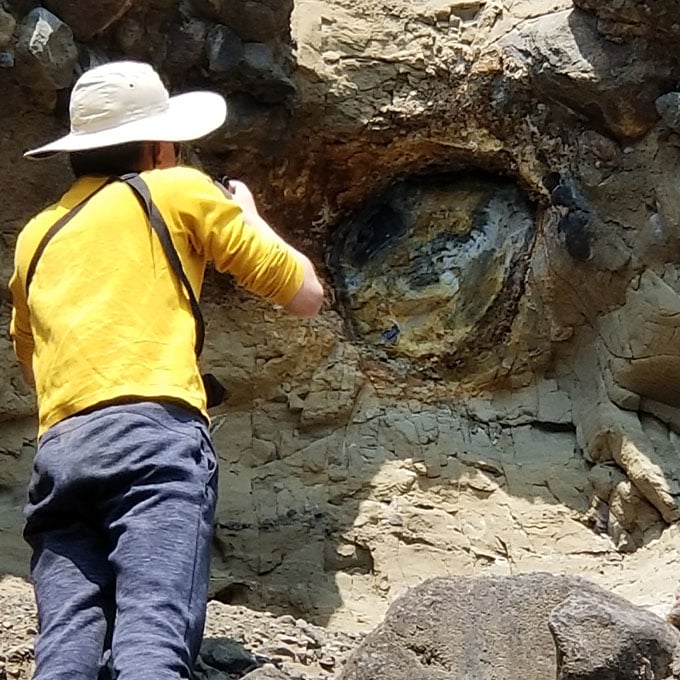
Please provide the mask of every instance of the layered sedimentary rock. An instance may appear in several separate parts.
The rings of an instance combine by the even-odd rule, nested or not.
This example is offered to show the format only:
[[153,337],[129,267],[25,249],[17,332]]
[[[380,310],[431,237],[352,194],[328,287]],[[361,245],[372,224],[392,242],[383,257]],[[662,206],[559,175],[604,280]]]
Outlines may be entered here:
[[[300,323],[236,290],[223,278],[209,276],[203,298],[209,334],[203,360],[229,387],[232,397],[213,416],[213,433],[221,459],[221,491],[212,590],[223,601],[273,607],[324,622],[372,623],[401,589],[430,575],[504,573],[540,569],[585,573],[641,604],[667,609],[674,599],[680,492],[680,355],[678,349],[680,203],[675,174],[680,148],[674,104],[680,68],[669,15],[658,3],[641,13],[639,5],[542,0],[529,2],[300,0],[290,3],[246,2],[238,14],[231,4],[211,1],[131,3],[48,3],[51,25],[70,27],[57,59],[45,59],[21,37],[35,8],[17,0],[0,13],[0,109],[5,203],[0,214],[0,275],[8,280],[14,238],[24,219],[68,186],[69,175],[62,161],[22,162],[22,151],[64,131],[68,88],[62,71],[78,48],[70,79],[94,63],[122,55],[154,62],[174,89],[214,87],[229,95],[230,111],[225,129],[186,150],[187,158],[213,173],[241,177],[251,184],[268,219],[316,260],[330,296],[320,318]],[[26,574],[27,556],[20,537],[20,508],[35,441],[34,396],[22,385],[6,334],[0,337],[0,385],[0,570]],[[7,325],[10,298],[3,287],[1,324]]]

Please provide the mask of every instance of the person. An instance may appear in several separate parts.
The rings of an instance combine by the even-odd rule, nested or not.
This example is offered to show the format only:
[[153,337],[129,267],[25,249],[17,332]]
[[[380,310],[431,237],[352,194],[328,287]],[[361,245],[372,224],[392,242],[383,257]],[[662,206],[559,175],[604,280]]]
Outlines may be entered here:
[[[176,144],[204,136],[222,126],[226,116],[226,101],[214,92],[193,92],[170,97],[157,73],[147,64],[122,60],[93,68],[78,78],[70,98],[71,133],[25,154],[36,159],[67,151],[76,181],[60,200],[34,217],[18,235],[11,287],[13,302],[10,333],[25,378],[36,387],[39,419],[38,442],[25,512],[25,537],[32,549],[31,568],[40,623],[35,648],[35,680],[94,680],[110,673],[120,680],[166,680],[192,677],[206,615],[211,540],[216,496],[216,458],[209,435],[205,393],[195,355],[196,325],[189,301],[131,187],[116,178],[128,172],[139,173],[165,221],[191,287],[198,298],[207,262],[212,261],[219,272],[229,272],[242,287],[298,316],[311,317],[319,311],[324,293],[311,261],[277,235],[260,215],[247,185],[233,181],[226,192],[199,170],[177,165]],[[27,290],[28,267],[47,231],[72,210],[69,221],[44,245]]]

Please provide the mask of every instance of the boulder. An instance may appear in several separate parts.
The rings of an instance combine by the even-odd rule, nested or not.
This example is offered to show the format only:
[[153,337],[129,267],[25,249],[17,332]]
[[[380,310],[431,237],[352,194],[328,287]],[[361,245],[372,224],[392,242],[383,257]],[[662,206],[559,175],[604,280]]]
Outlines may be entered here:
[[667,57],[653,55],[646,43],[638,44],[634,53],[629,45],[622,45],[604,40],[598,32],[596,19],[584,12],[566,10],[546,15],[520,25],[502,39],[502,45],[527,70],[529,78],[538,96],[545,100],[553,100],[585,117],[597,127],[604,127],[620,139],[637,139],[646,134],[659,119],[654,100],[670,89],[675,81],[673,61]]
[[680,633],[668,623],[646,610],[605,594],[590,593],[586,594],[574,593],[554,609],[549,618],[549,624],[557,648],[558,680],[637,680],[641,678],[668,678],[676,651],[680,649]]
[[[634,675],[573,675],[568,664],[575,666],[578,649],[586,656],[604,654],[606,649],[615,650],[610,668],[628,674],[627,661],[660,652],[650,663],[658,675],[637,677],[668,678],[673,646],[680,640],[676,630],[659,618],[578,577],[533,573],[513,577],[495,576],[476,578],[454,577],[429,580],[407,592],[392,604],[383,623],[369,635],[350,657],[341,675],[340,680],[514,680],[518,678],[545,680],[628,679]],[[573,596],[586,609],[593,607],[597,613],[611,612],[614,623],[601,642],[594,634],[604,619],[583,617],[583,628],[578,628],[576,612],[560,606],[566,601],[573,602]],[[551,636],[558,627],[560,653],[556,663],[555,644]],[[564,663],[564,675],[556,675],[562,671],[558,662]]]
[[228,76],[232,76],[236,71],[243,59],[244,53],[244,46],[242,41],[238,35],[226,25],[218,25],[213,27],[207,35],[206,46],[209,67],[212,72]]
[[45,6],[69,24],[76,38],[80,41],[86,41],[103,32],[124,15],[133,5],[136,0],[98,0],[94,2],[83,2],[79,0],[46,0]]
[[69,26],[56,16],[42,7],[37,7],[27,14],[18,26],[18,39],[16,47],[16,74],[20,83],[32,89],[41,90],[57,90],[66,88],[70,85],[78,57],[78,53],[73,34]]

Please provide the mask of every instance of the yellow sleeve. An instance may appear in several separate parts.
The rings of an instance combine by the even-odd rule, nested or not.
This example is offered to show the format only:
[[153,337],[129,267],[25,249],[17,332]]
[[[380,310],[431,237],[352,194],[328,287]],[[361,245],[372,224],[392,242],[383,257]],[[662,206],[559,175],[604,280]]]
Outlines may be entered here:
[[30,324],[30,315],[23,282],[16,266],[9,285],[12,296],[13,304],[10,326],[10,334],[12,338],[15,353],[20,364],[31,367],[34,348],[34,341]]
[[193,227],[197,250],[201,251],[212,261],[219,272],[232,274],[237,283],[251,292],[274,303],[285,305],[289,303],[302,286],[304,275],[303,265],[288,248],[271,235],[263,234],[256,228],[245,222],[240,207],[223,193],[208,176],[196,171],[191,171],[192,179],[183,204],[190,213],[189,220]]

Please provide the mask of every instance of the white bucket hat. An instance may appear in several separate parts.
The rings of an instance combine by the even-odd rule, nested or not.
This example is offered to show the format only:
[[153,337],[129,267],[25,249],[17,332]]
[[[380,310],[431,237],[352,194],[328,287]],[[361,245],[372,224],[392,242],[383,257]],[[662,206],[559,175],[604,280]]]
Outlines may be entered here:
[[200,138],[220,127],[226,119],[226,102],[222,96],[214,92],[198,91],[170,97],[159,76],[149,64],[131,61],[117,61],[98,66],[84,73],[77,81],[71,94],[70,103],[71,132],[55,141],[24,153],[26,157],[37,158],[60,153],[100,148],[136,141],[160,141],[181,142]]

